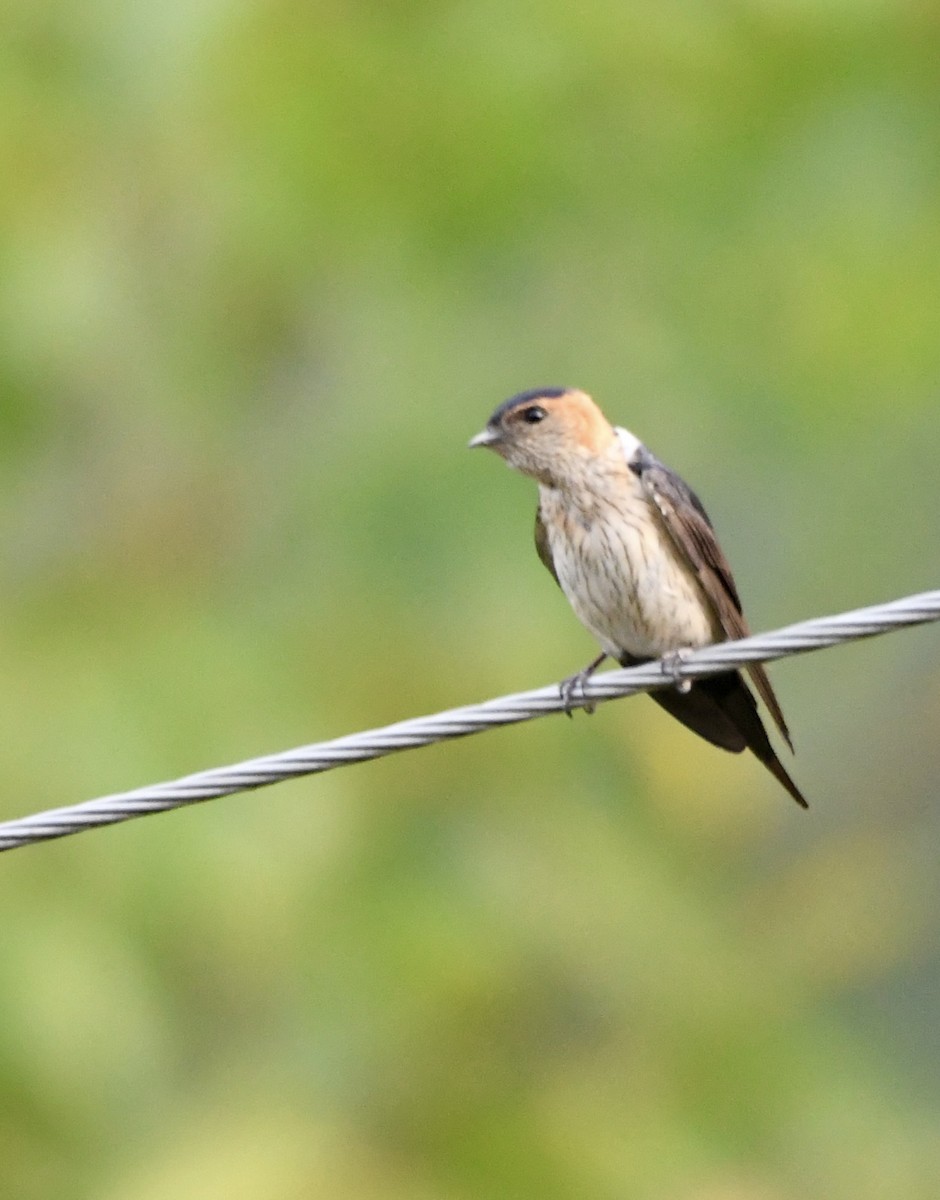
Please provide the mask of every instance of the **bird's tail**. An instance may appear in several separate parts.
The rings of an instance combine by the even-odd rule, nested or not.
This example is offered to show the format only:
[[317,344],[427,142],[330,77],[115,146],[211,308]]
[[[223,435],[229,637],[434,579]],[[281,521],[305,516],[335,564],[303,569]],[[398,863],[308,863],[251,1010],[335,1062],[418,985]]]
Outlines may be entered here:
[[749,748],[790,794],[801,807],[808,808],[808,803],[780,761],[769,739],[760,717],[756,700],[738,672],[720,675],[701,682],[706,686],[714,684],[712,694],[723,712],[740,732]]
[[758,712],[757,702],[738,672],[729,672],[696,681],[688,692],[683,693],[673,687],[649,692],[652,699],[688,728],[711,743],[730,752],[739,753],[748,747],[802,808],[808,808],[808,803],[780,761],[769,739]]

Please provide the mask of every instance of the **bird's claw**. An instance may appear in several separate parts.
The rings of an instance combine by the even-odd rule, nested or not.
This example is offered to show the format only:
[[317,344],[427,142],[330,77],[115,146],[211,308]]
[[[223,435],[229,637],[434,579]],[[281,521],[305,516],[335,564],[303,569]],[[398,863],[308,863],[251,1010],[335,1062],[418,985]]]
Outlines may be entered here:
[[[592,668],[585,668],[564,680],[559,686],[559,692],[564,705],[564,712],[568,717],[573,719],[573,709],[578,693],[583,700],[585,685],[592,672]],[[589,715],[595,711],[595,704],[591,702],[581,704],[583,711]]]
[[585,686],[588,680],[607,657],[606,653],[602,653],[585,668],[564,680],[559,686],[559,691],[564,707],[564,711],[569,718],[573,718],[573,709],[576,697],[579,692],[582,702],[580,706],[589,715],[595,711],[596,706],[594,702],[584,700],[585,692]]
[[662,656],[661,663],[663,673],[669,676],[676,690],[681,694],[686,694],[691,690],[693,681],[682,677],[681,672],[683,665],[693,652],[691,648],[679,648]]

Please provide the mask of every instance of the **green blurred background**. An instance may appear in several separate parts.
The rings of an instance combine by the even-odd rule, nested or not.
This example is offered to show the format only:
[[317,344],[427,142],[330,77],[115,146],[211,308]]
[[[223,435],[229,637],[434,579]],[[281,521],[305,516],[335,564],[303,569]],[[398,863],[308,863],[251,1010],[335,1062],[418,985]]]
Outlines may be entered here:
[[[1,814],[9,817],[560,679],[595,652],[531,550],[532,484],[464,446],[503,397],[534,384],[579,384],[695,484],[715,518],[757,630],[937,586],[940,349],[940,16],[930,3],[822,0],[543,4],[173,0],[10,1],[0,50]],[[800,751],[793,771],[814,806],[802,815],[754,760],[720,755],[641,698],[607,706],[592,719],[545,721],[7,855],[0,860],[0,1148],[4,1195],[15,1199],[333,1200],[761,1200],[935,1198],[940,1184],[939,744],[940,630],[928,628],[778,664],[773,674]]]

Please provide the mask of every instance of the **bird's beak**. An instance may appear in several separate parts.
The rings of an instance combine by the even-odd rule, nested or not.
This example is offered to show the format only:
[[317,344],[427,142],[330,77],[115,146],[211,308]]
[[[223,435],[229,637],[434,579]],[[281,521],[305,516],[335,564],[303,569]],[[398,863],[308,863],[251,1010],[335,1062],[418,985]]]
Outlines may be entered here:
[[468,448],[486,447],[490,447],[500,440],[498,432],[486,426],[486,428],[469,440]]

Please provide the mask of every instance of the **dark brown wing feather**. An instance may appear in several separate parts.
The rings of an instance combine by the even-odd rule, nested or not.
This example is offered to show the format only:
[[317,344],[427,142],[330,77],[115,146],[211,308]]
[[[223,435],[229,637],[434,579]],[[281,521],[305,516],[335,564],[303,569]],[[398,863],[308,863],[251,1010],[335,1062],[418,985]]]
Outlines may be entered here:
[[535,545],[539,558],[558,583],[558,577],[556,572],[545,526],[543,521],[540,506],[536,510],[534,533]]
[[[699,499],[682,479],[645,450],[631,467],[639,477],[648,496],[655,506],[669,535],[695,572],[727,638],[731,640],[750,636],[730,566],[720,546],[710,521]],[[792,751],[792,741],[783,714],[764,667],[760,664],[751,664],[746,669],[778,728]]]

